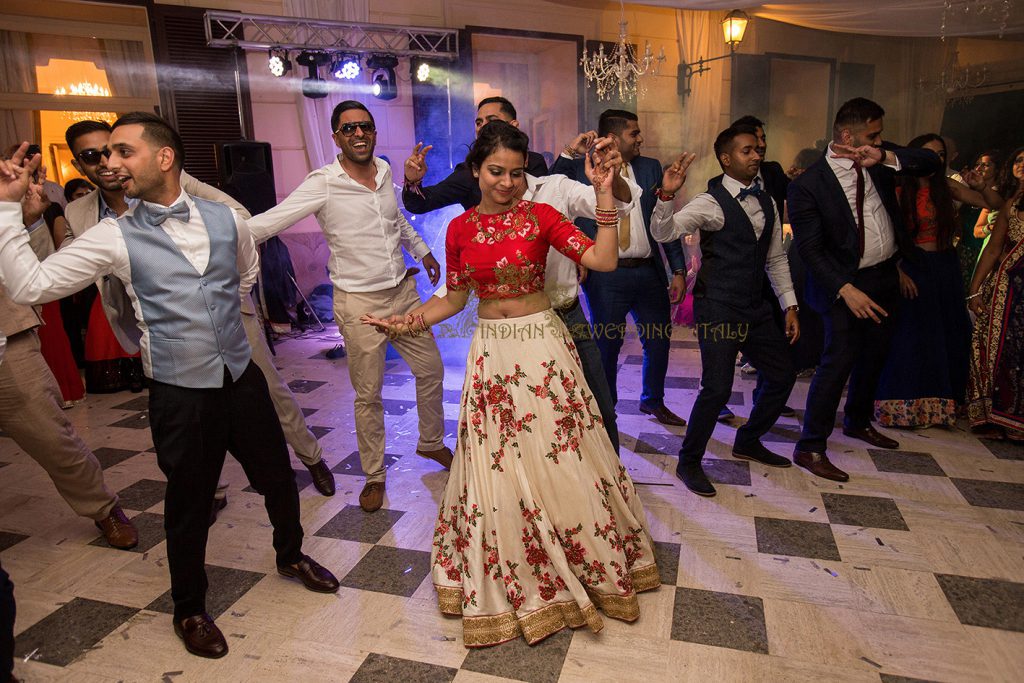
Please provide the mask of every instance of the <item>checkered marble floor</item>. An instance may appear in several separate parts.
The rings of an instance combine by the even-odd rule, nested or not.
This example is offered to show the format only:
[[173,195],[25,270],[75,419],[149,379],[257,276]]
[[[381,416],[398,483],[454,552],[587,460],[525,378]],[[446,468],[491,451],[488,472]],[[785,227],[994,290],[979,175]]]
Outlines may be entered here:
[[[414,382],[403,361],[389,360],[385,391],[389,475],[384,510],[365,516],[356,501],[362,484],[352,419],[352,394],[344,359],[326,360],[331,335],[279,343],[278,360],[337,474],[338,495],[321,498],[296,459],[307,551],[336,573],[343,585],[337,595],[317,595],[275,574],[266,512],[233,459],[225,467],[230,502],[211,531],[207,558],[210,578],[209,607],[232,647],[226,659],[209,661],[187,655],[172,631],[162,513],[164,484],[153,455],[144,395],[93,396],[67,413],[104,466],[105,476],[140,529],[141,543],[130,553],[107,548],[90,522],[76,517],[60,499],[43,471],[8,439],[0,436],[0,557],[17,585],[16,673],[27,681],[503,681],[721,681],[784,680],[875,681],[1009,681],[1024,678],[1024,455],[1020,447],[975,438],[961,429],[891,433],[903,443],[899,451],[877,450],[835,434],[832,461],[852,475],[844,486],[813,477],[798,468],[777,470],[728,457],[736,425],[718,425],[709,449],[708,472],[719,485],[717,498],[703,499],[687,492],[673,474],[683,429],[667,428],[638,413],[641,351],[634,337],[625,346],[619,379],[622,458],[638,485],[658,551],[663,587],[640,597],[642,616],[634,625],[608,620],[602,633],[563,631],[532,648],[519,641],[471,652],[462,645],[460,620],[441,616],[428,575],[432,525],[447,473],[415,454]],[[689,330],[675,331],[666,403],[687,416],[699,385],[699,357]],[[790,456],[808,384],[801,379],[791,400],[799,418],[782,419],[765,441],[773,451]],[[448,441],[453,445],[463,369],[454,363],[447,368],[445,399]],[[731,405],[740,418],[748,413],[753,380],[738,373]]]

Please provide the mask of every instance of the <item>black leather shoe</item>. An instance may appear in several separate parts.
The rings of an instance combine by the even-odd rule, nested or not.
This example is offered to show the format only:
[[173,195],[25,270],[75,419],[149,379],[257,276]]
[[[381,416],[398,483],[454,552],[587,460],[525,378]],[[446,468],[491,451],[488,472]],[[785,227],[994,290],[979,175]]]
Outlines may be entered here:
[[806,469],[815,475],[832,481],[845,482],[849,480],[849,475],[832,464],[825,453],[796,450],[794,452],[794,462],[799,466]]
[[641,403],[639,409],[641,413],[654,416],[659,423],[672,426],[686,426],[686,421],[682,418],[675,414],[663,405],[658,407],[646,405]]
[[686,465],[680,464],[676,470],[676,475],[684,484],[689,490],[698,495],[705,497],[712,497],[716,495],[716,490],[707,477],[699,463],[695,465]]
[[899,448],[899,443],[895,440],[885,436],[878,432],[872,425],[868,424],[865,428],[843,428],[843,434],[852,438],[864,441],[879,448],[892,450]]
[[227,503],[226,495],[224,498],[214,498],[211,508],[211,512],[209,522],[209,526],[212,526],[216,521],[220,511],[226,507]]
[[174,622],[174,630],[176,634],[183,642],[188,652],[197,656],[209,658],[220,658],[228,653],[228,646],[221,632],[212,619],[208,614],[205,613]]
[[759,442],[754,442],[751,444],[740,446],[734,444],[732,455],[737,458],[754,461],[768,466],[780,468],[787,468],[792,466],[791,460],[772,452]]
[[323,459],[314,464],[306,466],[311,475],[314,486],[318,492],[325,496],[330,497],[334,495],[336,491],[336,486],[334,476]]
[[717,418],[716,418],[718,422],[726,423],[736,417],[734,412],[729,409],[728,407],[724,407],[720,412]]
[[796,417],[797,414],[795,409],[785,404],[780,414],[780,415],[786,417]]
[[294,565],[278,566],[277,569],[280,574],[287,577],[299,579],[309,591],[324,593],[333,593],[337,591],[340,584],[333,574],[308,556],[302,554],[302,559]]

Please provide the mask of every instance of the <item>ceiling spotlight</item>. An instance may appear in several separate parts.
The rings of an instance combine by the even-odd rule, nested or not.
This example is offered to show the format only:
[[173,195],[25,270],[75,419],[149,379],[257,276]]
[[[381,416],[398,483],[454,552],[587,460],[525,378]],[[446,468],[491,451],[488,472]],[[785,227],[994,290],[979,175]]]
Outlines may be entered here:
[[416,77],[417,81],[422,82],[427,81],[430,77],[430,65],[425,62],[421,62],[417,68],[416,73]]
[[348,55],[342,55],[333,61],[331,68],[331,72],[334,77],[339,80],[352,80],[358,77],[361,71],[360,63],[358,56]]
[[292,67],[290,60],[289,62],[287,51],[279,48],[271,48],[269,54],[268,67],[272,75],[276,77],[281,77],[288,73]]
[[316,99],[327,97],[328,87],[327,81],[320,77],[318,71],[318,67],[331,63],[331,56],[325,53],[304,51],[298,55],[296,61],[299,65],[306,66],[308,70],[308,77],[302,80],[302,92],[305,97]]
[[375,98],[386,100],[394,100],[398,95],[397,80],[395,69],[398,65],[398,59],[394,55],[384,54],[374,54],[367,59],[367,67],[373,71],[371,82],[371,92]]

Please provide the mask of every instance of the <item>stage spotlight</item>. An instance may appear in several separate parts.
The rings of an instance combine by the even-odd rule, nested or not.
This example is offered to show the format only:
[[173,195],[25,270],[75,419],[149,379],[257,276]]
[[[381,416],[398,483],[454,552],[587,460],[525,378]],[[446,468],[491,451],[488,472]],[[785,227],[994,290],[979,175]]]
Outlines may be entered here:
[[291,62],[289,61],[287,51],[279,48],[272,48],[269,53],[268,67],[272,75],[276,77],[281,77],[287,74],[292,68]]
[[331,63],[331,56],[325,53],[304,51],[298,55],[296,61],[299,65],[306,66],[308,70],[308,77],[302,80],[302,92],[304,96],[313,99],[323,98],[327,96],[329,87],[327,81],[320,77],[318,71],[318,67]]
[[358,56],[348,55],[343,55],[335,59],[331,67],[332,76],[339,80],[352,80],[358,77],[361,71],[360,63]]
[[394,100],[398,95],[397,80],[395,69],[398,65],[398,60],[396,56],[385,54],[375,54],[367,59],[367,67],[373,71],[371,82],[371,92],[374,97],[383,100]]
[[429,64],[425,62],[421,62],[418,66],[416,70],[416,77],[417,81],[422,82],[427,81],[430,77],[431,70]]

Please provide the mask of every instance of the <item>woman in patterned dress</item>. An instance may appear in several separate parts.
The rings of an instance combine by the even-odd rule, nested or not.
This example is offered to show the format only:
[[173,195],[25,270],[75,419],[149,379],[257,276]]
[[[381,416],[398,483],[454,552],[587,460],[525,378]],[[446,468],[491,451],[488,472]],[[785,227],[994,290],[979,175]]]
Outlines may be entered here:
[[645,515],[635,489],[608,438],[571,337],[544,294],[544,276],[549,246],[593,270],[610,271],[617,263],[617,218],[609,185],[617,169],[604,167],[598,153],[587,157],[586,171],[597,192],[598,232],[593,241],[550,206],[521,200],[528,138],[508,123],[497,121],[484,125],[467,158],[482,192],[481,204],[451,221],[446,235],[447,293],[402,316],[384,321],[365,316],[363,321],[391,334],[419,333],[463,310],[471,288],[479,294],[479,323],[471,343],[461,403],[457,447],[435,526],[431,571],[442,613],[462,616],[466,647],[489,646],[522,636],[532,645],[565,627],[602,629],[602,614],[631,622],[640,616],[636,592],[656,588],[660,583]]
[[1020,147],[1006,160],[1001,177],[1000,190],[1009,198],[998,216],[989,241],[981,255],[972,280],[968,302],[976,317],[971,351],[972,355],[968,391],[968,414],[973,430],[992,436],[1002,436],[1019,441],[1024,440],[1024,312],[1024,147]]

